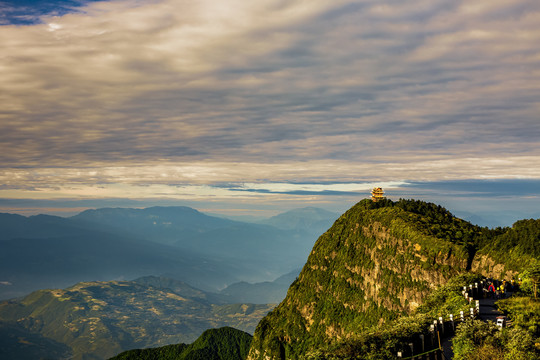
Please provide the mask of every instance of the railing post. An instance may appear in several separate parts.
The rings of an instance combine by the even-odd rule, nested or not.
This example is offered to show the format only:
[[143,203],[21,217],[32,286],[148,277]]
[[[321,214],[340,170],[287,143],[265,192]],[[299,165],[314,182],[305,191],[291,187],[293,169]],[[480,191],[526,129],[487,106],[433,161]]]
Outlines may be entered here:
[[484,280],[481,280],[479,284],[480,288],[479,292],[480,298],[484,298],[485,293],[484,290],[485,289]]
[[435,325],[430,325],[430,347],[432,348],[436,348],[435,333]]

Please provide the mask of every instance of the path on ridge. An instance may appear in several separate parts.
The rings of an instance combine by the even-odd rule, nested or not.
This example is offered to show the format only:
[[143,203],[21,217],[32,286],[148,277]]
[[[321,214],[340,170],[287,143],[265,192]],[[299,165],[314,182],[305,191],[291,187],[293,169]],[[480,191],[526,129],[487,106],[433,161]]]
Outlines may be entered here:
[[[496,318],[505,314],[497,310],[495,303],[499,299],[489,298],[485,298],[480,300],[480,311],[479,316],[481,320],[488,321],[496,322]],[[510,292],[508,298],[512,295]]]
[[[496,323],[496,317],[504,315],[501,311],[497,310],[496,304],[494,303],[500,299],[490,298],[483,298],[479,300],[480,302],[480,311],[478,315],[480,320],[487,321],[491,321]],[[444,340],[443,344],[444,356],[447,360],[453,359],[452,341],[453,337],[451,337]],[[511,297],[513,293],[507,293],[507,297]]]

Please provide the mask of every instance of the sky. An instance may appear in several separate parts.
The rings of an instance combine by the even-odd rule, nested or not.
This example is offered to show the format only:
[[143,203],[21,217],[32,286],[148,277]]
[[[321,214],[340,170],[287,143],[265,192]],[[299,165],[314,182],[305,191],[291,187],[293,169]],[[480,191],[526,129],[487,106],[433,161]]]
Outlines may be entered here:
[[0,0],[0,212],[70,215],[87,208],[185,205],[216,214],[263,217],[296,207],[315,206],[341,212],[368,195],[373,186],[382,186],[390,198],[416,198],[438,203],[457,213],[505,217],[508,224],[521,217],[540,217],[540,3],[536,0],[367,0],[355,1],[253,0],[126,0],[94,1]]

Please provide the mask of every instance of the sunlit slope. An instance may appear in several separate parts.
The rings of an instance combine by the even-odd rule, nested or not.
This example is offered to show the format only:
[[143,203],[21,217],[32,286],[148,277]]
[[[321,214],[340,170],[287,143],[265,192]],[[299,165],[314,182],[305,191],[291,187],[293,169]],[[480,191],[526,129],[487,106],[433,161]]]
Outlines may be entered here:
[[225,326],[231,326],[252,333],[258,321],[274,306],[269,305],[235,304],[225,304],[219,295],[206,293],[181,282],[153,277],[147,277],[132,281],[85,282],[66,289],[39,290],[22,299],[0,302],[0,324],[15,326],[30,333],[38,334],[44,338],[70,347],[75,360],[88,359],[105,359],[128,349],[160,346],[175,343],[188,343],[194,341],[206,329]]
[[479,272],[486,276],[496,278],[508,278],[516,275],[526,269],[540,262],[540,219],[526,219],[515,222],[511,228],[498,229],[492,232],[493,234],[492,238],[484,239],[478,245],[478,251],[476,252],[472,266],[472,270]]
[[322,346],[344,339],[375,325],[389,321],[414,310],[433,288],[446,282],[450,277],[466,271],[470,268],[476,245],[484,237],[491,236],[488,231],[456,218],[440,206],[417,201],[400,201],[395,203],[388,200],[375,203],[365,199],[353,207],[338,219],[331,228],[318,239],[298,279],[292,284],[284,301],[258,324],[248,359],[294,359]]

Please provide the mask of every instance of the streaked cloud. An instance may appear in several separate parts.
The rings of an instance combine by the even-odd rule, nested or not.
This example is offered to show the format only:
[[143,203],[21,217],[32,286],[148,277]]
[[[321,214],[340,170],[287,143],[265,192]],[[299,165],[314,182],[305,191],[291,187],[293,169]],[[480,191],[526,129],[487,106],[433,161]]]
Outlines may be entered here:
[[[342,184],[402,183],[439,180],[540,178],[540,3],[532,0],[504,1],[469,1],[415,0],[405,3],[390,1],[255,1],[120,0],[90,3],[76,12],[42,17],[40,24],[21,26],[7,25],[0,27],[0,171],[0,198],[58,198],[216,196],[255,196],[264,193],[308,193],[344,191]],[[220,188],[223,183],[238,184],[243,191]]]

